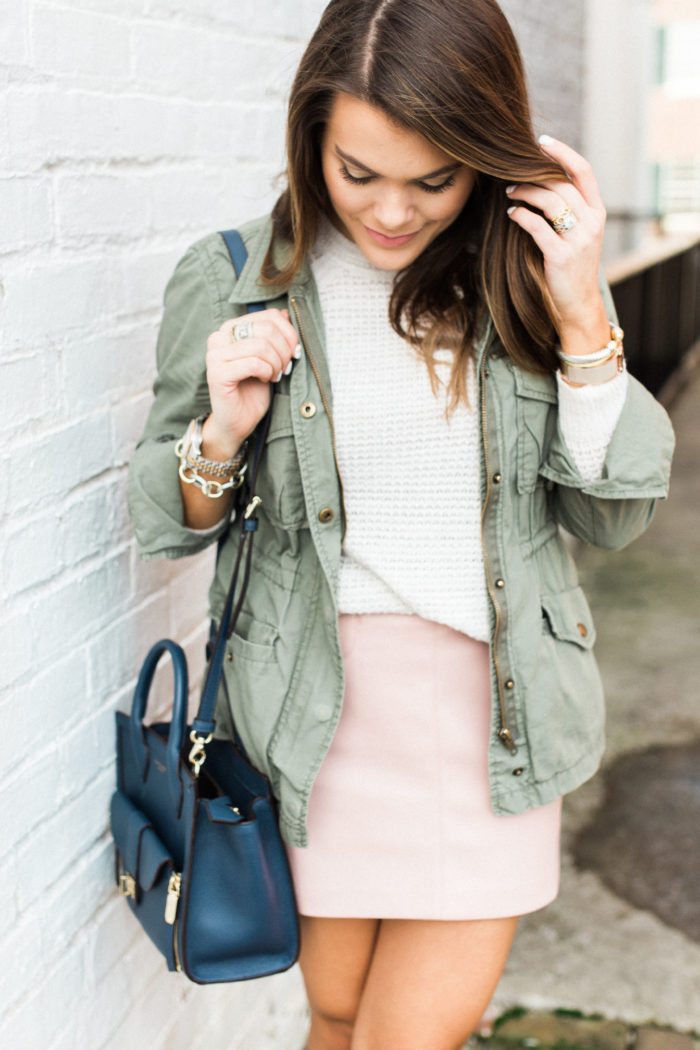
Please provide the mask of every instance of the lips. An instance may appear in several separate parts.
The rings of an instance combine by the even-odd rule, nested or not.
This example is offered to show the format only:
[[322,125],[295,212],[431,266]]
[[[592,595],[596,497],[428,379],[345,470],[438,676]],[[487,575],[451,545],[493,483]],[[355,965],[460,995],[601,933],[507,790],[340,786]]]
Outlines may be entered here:
[[364,226],[366,232],[375,242],[384,247],[391,248],[396,248],[408,243],[416,237],[420,231],[415,231],[411,233],[397,236],[389,236],[381,233],[371,228]]

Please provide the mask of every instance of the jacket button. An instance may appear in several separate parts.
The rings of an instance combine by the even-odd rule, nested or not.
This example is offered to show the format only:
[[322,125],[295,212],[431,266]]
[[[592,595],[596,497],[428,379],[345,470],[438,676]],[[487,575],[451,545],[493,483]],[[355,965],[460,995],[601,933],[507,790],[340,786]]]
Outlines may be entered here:
[[505,586],[505,581],[501,578],[500,578],[495,581],[495,585],[497,589],[503,589]]
[[522,776],[525,770],[521,767],[517,767],[512,771],[512,775],[518,777]]
[[581,636],[585,639],[588,635],[588,629],[582,622],[577,623],[577,628]]
[[319,512],[318,517],[320,522],[325,524],[333,520],[334,516],[334,512],[332,508],[326,507]]
[[500,473],[496,473],[493,477],[493,482],[496,484],[500,484],[502,481],[502,476]]
[[505,683],[505,689],[510,690],[514,689],[514,682],[512,679],[508,679]]
[[315,404],[310,401],[305,401],[300,408],[300,412],[303,418],[308,419],[312,418],[316,413],[317,409]]

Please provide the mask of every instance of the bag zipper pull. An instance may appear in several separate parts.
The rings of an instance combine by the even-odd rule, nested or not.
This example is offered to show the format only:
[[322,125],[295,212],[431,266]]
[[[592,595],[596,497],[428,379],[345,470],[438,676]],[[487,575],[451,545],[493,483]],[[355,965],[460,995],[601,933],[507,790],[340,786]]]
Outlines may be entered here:
[[164,919],[167,925],[174,925],[176,918],[181,888],[181,873],[173,872],[169,880],[165,907]]

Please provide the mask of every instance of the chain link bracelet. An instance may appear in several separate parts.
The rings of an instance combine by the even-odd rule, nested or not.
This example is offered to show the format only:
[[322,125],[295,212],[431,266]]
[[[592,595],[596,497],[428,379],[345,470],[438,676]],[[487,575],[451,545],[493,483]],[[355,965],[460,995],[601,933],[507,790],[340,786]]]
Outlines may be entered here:
[[201,455],[202,429],[206,417],[199,417],[190,421],[184,436],[175,444],[175,454],[180,462],[179,477],[186,484],[194,484],[207,498],[216,499],[221,498],[226,491],[236,489],[242,485],[247,467],[246,459],[247,449],[247,440],[241,447],[235,456],[225,461],[216,461],[205,458]]

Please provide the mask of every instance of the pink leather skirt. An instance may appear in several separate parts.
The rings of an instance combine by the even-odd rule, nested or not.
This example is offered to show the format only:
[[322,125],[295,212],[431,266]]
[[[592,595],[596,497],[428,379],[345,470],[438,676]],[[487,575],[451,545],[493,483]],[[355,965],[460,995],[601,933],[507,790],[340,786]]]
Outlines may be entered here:
[[544,907],[558,892],[561,800],[516,816],[494,816],[489,801],[487,750],[490,728],[490,695],[488,646],[448,627],[413,616],[386,614],[341,615],[340,636],[346,672],[346,690],[341,721],[311,794],[309,814],[309,847],[288,849],[300,913],[317,916],[464,920],[519,915]]

